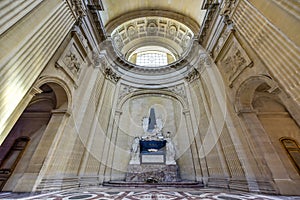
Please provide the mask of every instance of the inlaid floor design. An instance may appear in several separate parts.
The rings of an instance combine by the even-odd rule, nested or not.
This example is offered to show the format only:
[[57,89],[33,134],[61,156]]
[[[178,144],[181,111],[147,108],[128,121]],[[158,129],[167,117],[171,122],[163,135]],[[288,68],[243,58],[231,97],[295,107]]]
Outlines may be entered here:
[[155,188],[151,189],[147,188],[116,188],[98,187],[93,188],[81,188],[61,191],[42,193],[43,194],[31,193],[16,193],[4,192],[0,193],[0,199],[22,199],[27,200],[36,199],[59,200],[74,200],[78,199],[89,200],[157,200],[224,200],[278,200],[282,199],[287,200],[300,200],[300,197],[290,196],[274,196],[258,194],[254,194],[234,191],[229,191],[214,189],[204,189],[182,188]]

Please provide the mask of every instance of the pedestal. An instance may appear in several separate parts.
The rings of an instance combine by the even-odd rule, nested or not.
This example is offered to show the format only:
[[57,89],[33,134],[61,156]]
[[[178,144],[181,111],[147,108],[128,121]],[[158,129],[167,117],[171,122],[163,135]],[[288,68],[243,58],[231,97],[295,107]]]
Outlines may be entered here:
[[157,165],[153,164],[149,165],[145,164],[140,164],[142,165],[129,165],[128,167],[128,171],[126,175],[126,182],[141,182],[148,183],[146,182],[153,183],[172,182],[176,182],[180,181],[180,179],[178,173],[178,166],[176,165]]

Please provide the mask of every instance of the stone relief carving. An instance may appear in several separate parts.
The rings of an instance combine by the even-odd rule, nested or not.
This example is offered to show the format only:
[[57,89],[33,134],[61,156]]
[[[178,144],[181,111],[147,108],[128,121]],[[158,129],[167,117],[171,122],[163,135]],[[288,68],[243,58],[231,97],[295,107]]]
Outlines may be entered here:
[[252,67],[253,62],[251,60],[239,43],[234,37],[231,45],[230,45],[228,50],[226,54],[220,62],[225,74],[226,75],[229,82],[229,85],[231,88],[234,81],[242,72],[246,67]]
[[78,83],[80,75],[84,67],[88,64],[86,59],[88,58],[84,57],[85,53],[81,46],[82,45],[79,40],[73,37],[68,45],[63,52],[60,57],[56,62],[55,67],[61,70],[73,81],[75,85],[73,86],[77,87],[79,83]]
[[105,67],[104,73],[106,78],[114,82],[115,83],[117,83],[119,81],[120,77],[118,76],[117,75],[111,68],[107,67],[106,69]]
[[200,73],[195,68],[189,73],[188,74],[185,78],[188,82],[191,82],[199,78],[200,77]]
[[75,54],[73,52],[69,51],[64,58],[64,62],[68,68],[69,68],[71,72],[75,74],[79,74],[80,70],[80,64],[79,60]]

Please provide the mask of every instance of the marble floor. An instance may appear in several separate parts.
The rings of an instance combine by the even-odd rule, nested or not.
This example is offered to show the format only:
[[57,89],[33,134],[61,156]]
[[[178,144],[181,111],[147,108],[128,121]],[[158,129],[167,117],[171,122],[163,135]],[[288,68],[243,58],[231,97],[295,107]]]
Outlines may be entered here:
[[210,189],[188,188],[169,188],[165,187],[161,188],[133,188],[129,187],[125,188],[109,187],[91,187],[89,188],[81,188],[50,192],[42,193],[18,193],[4,192],[0,193],[0,199],[22,199],[26,200],[35,199],[62,200],[80,199],[91,200],[140,200],[138,199],[147,200],[196,200],[200,199],[209,200],[277,200],[281,199],[288,200],[300,200],[300,197],[292,196],[274,196],[268,195],[247,193],[235,191],[231,191],[219,189]]

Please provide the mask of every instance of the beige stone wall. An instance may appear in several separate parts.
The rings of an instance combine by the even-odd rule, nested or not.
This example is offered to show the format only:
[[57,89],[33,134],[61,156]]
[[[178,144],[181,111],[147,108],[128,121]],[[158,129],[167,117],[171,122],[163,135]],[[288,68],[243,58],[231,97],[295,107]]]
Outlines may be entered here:
[[[237,157],[245,173],[250,189],[263,191],[274,190],[283,194],[297,194],[296,188],[298,183],[299,175],[289,159],[279,140],[282,137],[292,137],[299,142],[297,134],[299,127],[299,96],[298,92],[299,74],[296,69],[299,64],[299,41],[297,28],[294,24],[298,24],[299,14],[297,10],[298,4],[294,1],[283,2],[279,1],[270,1],[242,0],[240,1],[223,1],[220,5],[220,11],[216,10],[216,16],[211,23],[210,30],[214,30],[216,34],[210,37],[205,41],[206,49],[210,51],[224,81],[229,113],[226,121],[227,125],[220,138],[226,160]],[[265,112],[261,113],[255,104],[257,91],[264,91],[268,98],[278,101],[283,105],[284,111],[274,112]],[[229,163],[228,168],[231,176],[239,176],[240,169],[233,169]],[[270,100],[263,100],[266,107],[271,109],[273,105]],[[231,144],[228,136],[231,136],[233,146],[229,147],[225,143]]]
[[[57,105],[51,113],[51,117],[47,126],[33,132],[30,145],[5,187],[5,190],[17,191],[51,190],[98,184],[113,180],[124,180],[130,158],[130,150],[133,137],[143,135],[141,120],[149,114],[150,106],[155,108],[156,116],[164,119],[164,132],[170,131],[177,150],[176,159],[182,180],[203,181],[206,186],[230,188],[248,191],[287,194],[299,194],[298,187],[300,180],[299,173],[280,142],[281,137],[291,138],[300,143],[299,81],[299,47],[298,22],[299,16],[293,0],[288,2],[251,0],[229,1],[232,5],[226,8],[225,1],[220,4],[217,16],[211,24],[211,28],[216,34],[207,37],[205,49],[211,53],[211,58],[205,54],[205,59],[181,69],[177,77],[173,74],[155,75],[147,77],[140,74],[135,77],[135,71],[129,72],[130,76],[118,76],[125,71],[117,69],[103,46],[99,47],[91,30],[91,25],[88,19],[84,18],[79,25],[72,26],[76,20],[76,15],[66,0],[49,0],[45,1],[27,1],[20,5],[6,1],[9,6],[1,8],[3,12],[9,13],[6,18],[2,18],[3,25],[0,29],[0,77],[0,103],[0,144],[25,108],[43,84],[48,84],[55,92]],[[143,85],[143,77],[148,84],[155,79],[159,84],[153,85]],[[277,14],[285,17],[276,18]],[[196,56],[192,61],[199,60]],[[187,76],[193,72],[194,76]]]

